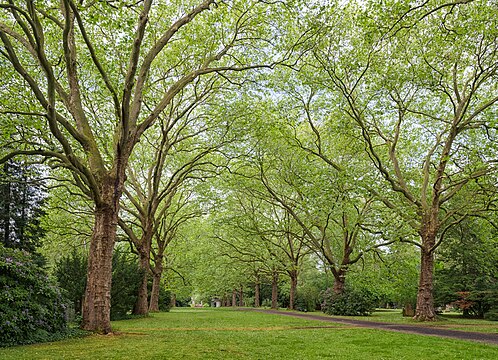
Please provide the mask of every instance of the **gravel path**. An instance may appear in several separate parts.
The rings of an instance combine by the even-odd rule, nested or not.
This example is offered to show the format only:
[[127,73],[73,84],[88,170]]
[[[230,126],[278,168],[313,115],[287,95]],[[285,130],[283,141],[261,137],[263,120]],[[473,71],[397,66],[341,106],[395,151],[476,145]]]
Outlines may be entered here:
[[428,327],[421,325],[413,325],[390,323],[382,323],[378,322],[329,317],[315,315],[302,313],[286,312],[275,310],[269,310],[257,309],[256,311],[272,314],[308,319],[352,325],[356,326],[383,330],[394,331],[424,335],[436,336],[456,339],[483,342],[489,344],[498,345],[498,334],[490,333],[467,332],[467,331],[452,330],[434,327]]

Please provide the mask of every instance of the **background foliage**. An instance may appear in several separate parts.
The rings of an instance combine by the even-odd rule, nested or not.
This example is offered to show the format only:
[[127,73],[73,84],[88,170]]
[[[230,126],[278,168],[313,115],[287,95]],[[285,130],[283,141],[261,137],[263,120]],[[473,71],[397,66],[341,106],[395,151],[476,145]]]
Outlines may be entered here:
[[0,244],[0,334],[0,346],[9,346],[54,340],[63,336],[67,331],[67,301],[62,295],[55,282],[50,279],[45,270],[35,262],[30,254],[23,250],[6,248]]

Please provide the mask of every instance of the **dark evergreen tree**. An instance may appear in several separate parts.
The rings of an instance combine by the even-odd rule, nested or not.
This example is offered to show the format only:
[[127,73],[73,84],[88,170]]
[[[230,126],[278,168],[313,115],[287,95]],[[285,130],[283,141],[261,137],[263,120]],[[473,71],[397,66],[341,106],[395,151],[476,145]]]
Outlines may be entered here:
[[71,303],[75,315],[81,315],[82,304],[86,285],[86,275],[88,259],[86,255],[75,250],[71,253],[64,256],[57,261],[54,268],[54,275],[58,282],[60,287],[65,290],[65,295]]
[[[142,277],[142,273],[137,260],[136,256],[118,248],[113,255],[112,285],[111,292],[111,319],[114,320],[125,318],[131,312],[136,301],[138,290]],[[60,287],[64,290],[65,294],[72,304],[76,315],[81,315],[81,307],[86,285],[87,259],[87,255],[74,250],[72,254],[68,254],[60,259],[56,264],[54,274]]]
[[0,171],[0,238],[5,247],[25,250],[33,253],[39,245],[41,239],[44,235],[44,230],[40,223],[40,219],[44,215],[43,204],[46,197],[46,193],[44,189],[42,177],[42,172],[39,167],[25,164],[20,161],[9,161],[4,164]]
[[439,251],[435,274],[435,292],[437,304],[441,306],[450,304],[462,310],[464,316],[473,316],[482,317],[489,311],[493,309],[498,310],[498,231],[486,221],[479,218],[471,218],[455,226],[448,234],[448,239]]

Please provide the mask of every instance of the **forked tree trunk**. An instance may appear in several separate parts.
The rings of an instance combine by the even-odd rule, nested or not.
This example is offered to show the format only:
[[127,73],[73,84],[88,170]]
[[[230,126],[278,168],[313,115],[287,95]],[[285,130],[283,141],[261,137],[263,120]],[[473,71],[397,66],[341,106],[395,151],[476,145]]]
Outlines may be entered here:
[[278,272],[274,272],[272,275],[272,291],[271,308],[273,309],[277,309],[278,307],[278,282],[279,276]]
[[258,282],[256,282],[255,287],[255,295],[254,306],[256,307],[260,307],[260,283]]
[[118,218],[119,201],[122,191],[122,181],[108,176],[103,182],[101,194],[101,203],[97,205],[94,212],[95,216],[94,225],[91,241],[88,260],[87,283],[82,312],[82,321],[81,328],[85,330],[107,333],[111,332],[110,316],[112,272],[112,262],[113,248],[115,243]]
[[298,279],[298,274],[297,270],[292,270],[290,271],[289,272],[290,280],[290,284],[289,305],[289,309],[294,311],[295,307],[295,301],[297,289]]
[[[350,244],[351,240],[350,235],[349,237],[346,232],[344,235],[344,246],[342,260],[339,266],[334,263],[332,258],[329,259],[329,264],[331,272],[334,277],[333,289],[334,294],[339,295],[344,293],[345,289],[345,284],[347,272],[349,267],[351,263],[350,255],[352,254],[353,248]],[[345,217],[344,219],[345,223],[346,221]]]
[[433,282],[434,260],[433,252],[428,252],[422,249],[421,254],[421,264],[416,309],[414,319],[421,321],[434,321],[436,317],[434,306],[433,291]]

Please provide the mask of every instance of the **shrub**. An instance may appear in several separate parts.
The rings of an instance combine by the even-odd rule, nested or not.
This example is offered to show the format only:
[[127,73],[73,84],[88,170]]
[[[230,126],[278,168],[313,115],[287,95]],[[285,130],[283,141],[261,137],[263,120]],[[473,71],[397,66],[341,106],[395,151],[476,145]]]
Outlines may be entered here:
[[295,309],[299,311],[303,311],[305,312],[319,310],[321,307],[321,302],[323,293],[320,289],[303,286],[298,290],[295,302]]
[[117,320],[126,318],[128,313],[132,311],[138,296],[138,290],[142,280],[143,273],[138,264],[137,258],[125,252],[119,250],[115,250],[113,257],[112,283],[111,292],[111,320]]
[[371,292],[366,289],[356,289],[346,288],[343,293],[339,294],[334,293],[329,287],[323,294],[322,311],[327,314],[332,315],[359,316],[369,316],[374,310],[378,300]]
[[159,310],[162,311],[168,312],[171,308],[171,303],[172,295],[170,290],[167,290],[162,287],[160,287],[159,294]]
[[[271,308],[272,304],[272,303],[271,299],[263,299],[263,301],[261,303],[261,307],[266,308]],[[277,308],[278,308],[282,307],[280,303],[278,301],[277,303]]]
[[87,260],[86,256],[74,251],[70,255],[63,257],[55,263],[54,274],[61,288],[65,291],[65,295],[70,301],[70,305],[73,315],[70,321],[74,321],[75,317],[79,317],[81,315],[82,303],[86,285]]
[[36,264],[30,254],[22,250],[5,248],[0,244],[0,347],[22,344],[26,344],[53,340],[59,337],[67,331],[66,302],[57,286],[47,275],[43,268]]
[[472,309],[475,315],[482,318],[486,314],[492,310],[498,311],[498,290],[494,290],[488,289],[490,290],[478,291],[471,291],[467,299],[473,302]]
[[463,315],[467,317],[474,317],[483,318],[485,314],[489,312],[489,311],[498,307],[498,291],[494,290],[488,290],[484,291],[479,291],[457,292],[456,294],[457,300],[452,302],[451,305],[463,311]]
[[[116,320],[126,318],[128,313],[132,310],[137,298],[138,290],[142,277],[142,272],[139,267],[136,256],[132,256],[124,251],[116,250],[113,255],[113,264],[111,296],[111,320]],[[75,252],[64,257],[57,263],[54,275],[56,276],[61,288],[65,290],[69,299],[74,306],[75,313],[79,314],[81,310],[81,302],[84,296],[87,272],[87,256]]]
[[493,309],[484,314],[484,319],[492,321],[498,321],[498,309]]

